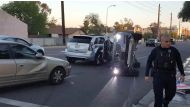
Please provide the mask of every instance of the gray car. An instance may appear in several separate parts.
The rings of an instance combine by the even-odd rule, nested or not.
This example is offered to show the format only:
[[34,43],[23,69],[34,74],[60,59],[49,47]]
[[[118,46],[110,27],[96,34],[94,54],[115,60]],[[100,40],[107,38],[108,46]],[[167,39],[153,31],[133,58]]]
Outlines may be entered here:
[[16,37],[5,35],[0,35],[0,40],[12,41],[15,42],[23,44],[30,47],[32,49],[39,53],[41,53],[43,56],[45,53],[44,48],[40,46],[30,43],[23,39]]
[[13,42],[0,40],[0,86],[12,85],[26,83],[38,81],[47,80],[52,84],[58,84],[62,83],[65,77],[69,75],[71,70],[71,66],[69,62],[65,60],[60,59],[51,57],[43,56],[30,48],[31,47],[26,46],[22,44]]

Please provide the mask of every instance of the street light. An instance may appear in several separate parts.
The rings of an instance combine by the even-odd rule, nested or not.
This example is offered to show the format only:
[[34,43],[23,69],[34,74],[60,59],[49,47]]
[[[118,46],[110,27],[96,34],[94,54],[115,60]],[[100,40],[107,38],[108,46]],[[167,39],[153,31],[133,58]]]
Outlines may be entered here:
[[106,33],[107,35],[108,24],[107,26],[108,14],[108,9],[111,7],[115,7],[117,5],[110,5],[107,7],[106,18]]

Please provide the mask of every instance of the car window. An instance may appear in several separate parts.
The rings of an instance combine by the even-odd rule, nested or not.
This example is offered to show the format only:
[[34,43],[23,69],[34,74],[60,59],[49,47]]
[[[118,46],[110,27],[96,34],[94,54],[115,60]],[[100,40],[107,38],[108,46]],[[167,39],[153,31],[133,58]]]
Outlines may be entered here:
[[99,43],[102,44],[105,42],[105,39],[101,37]]
[[10,59],[9,48],[10,47],[6,44],[0,44],[0,59]]
[[22,39],[16,39],[16,42],[29,46],[30,44],[26,41]]
[[13,38],[6,38],[3,40],[11,41],[15,42],[15,39]]
[[11,48],[14,54],[14,57],[17,59],[28,59],[35,58],[36,52],[31,49],[28,47],[22,45],[16,44],[12,45],[11,44]]
[[70,42],[83,43],[90,43],[92,38],[91,37],[79,36],[75,36],[68,41]]
[[99,38],[96,38],[94,44],[99,44]]

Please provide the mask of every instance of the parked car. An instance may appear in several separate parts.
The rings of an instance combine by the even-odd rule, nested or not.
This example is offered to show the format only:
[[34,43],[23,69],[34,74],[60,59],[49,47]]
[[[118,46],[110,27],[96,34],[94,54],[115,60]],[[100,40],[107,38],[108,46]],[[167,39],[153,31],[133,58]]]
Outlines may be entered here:
[[156,44],[156,39],[153,39],[151,38],[146,41],[146,46],[154,46],[155,48]]
[[70,39],[67,44],[67,48],[65,50],[65,54],[67,59],[70,63],[74,63],[77,60],[81,60],[92,61],[97,65],[101,64],[103,60],[102,57],[103,59],[103,48],[105,40],[105,36],[93,36],[85,35],[82,35],[78,36],[72,36],[74,37]]
[[6,41],[0,40],[0,86],[4,86],[11,85],[26,83],[38,81],[47,80],[52,84],[59,84],[63,82],[64,78],[70,74],[71,66],[69,62],[65,60],[59,59],[56,58],[43,56],[39,53],[33,50],[29,47],[22,44],[9,41]]
[[42,54],[43,56],[45,53],[44,48],[40,46],[30,43],[23,39],[16,37],[4,35],[0,35],[0,40],[4,40],[9,41],[17,42],[25,45],[28,46],[37,52]]

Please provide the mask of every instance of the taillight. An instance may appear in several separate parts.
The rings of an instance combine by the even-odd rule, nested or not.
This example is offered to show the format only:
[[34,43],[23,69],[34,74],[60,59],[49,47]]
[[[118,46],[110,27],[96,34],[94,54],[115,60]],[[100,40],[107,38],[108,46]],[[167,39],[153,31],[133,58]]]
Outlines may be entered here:
[[93,43],[90,43],[89,46],[88,50],[91,51],[93,51]]

